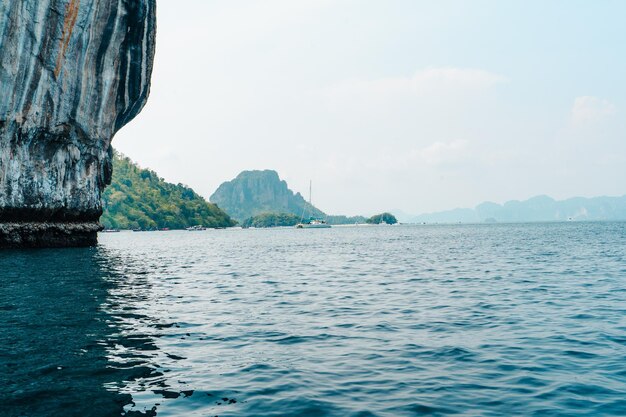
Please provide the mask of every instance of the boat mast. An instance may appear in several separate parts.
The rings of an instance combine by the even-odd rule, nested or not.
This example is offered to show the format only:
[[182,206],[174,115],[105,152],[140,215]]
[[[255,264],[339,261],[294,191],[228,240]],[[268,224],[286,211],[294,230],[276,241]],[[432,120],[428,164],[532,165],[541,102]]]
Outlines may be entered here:
[[312,198],[312,180],[310,180],[309,193],[309,206],[311,207],[307,207],[306,204],[304,205],[303,209],[300,223],[303,223],[305,215],[305,213],[307,213],[309,208],[312,207],[312,202],[311,204]]

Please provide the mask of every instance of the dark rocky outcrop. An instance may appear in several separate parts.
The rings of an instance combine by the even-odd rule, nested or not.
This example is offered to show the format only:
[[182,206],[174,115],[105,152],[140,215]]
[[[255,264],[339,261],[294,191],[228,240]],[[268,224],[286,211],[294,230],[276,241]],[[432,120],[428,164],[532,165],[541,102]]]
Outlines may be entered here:
[[117,131],[137,115],[146,102],[149,92],[155,41],[155,0],[17,0],[0,2],[0,246],[77,246],[94,244],[102,211],[101,194],[111,177],[111,139]]

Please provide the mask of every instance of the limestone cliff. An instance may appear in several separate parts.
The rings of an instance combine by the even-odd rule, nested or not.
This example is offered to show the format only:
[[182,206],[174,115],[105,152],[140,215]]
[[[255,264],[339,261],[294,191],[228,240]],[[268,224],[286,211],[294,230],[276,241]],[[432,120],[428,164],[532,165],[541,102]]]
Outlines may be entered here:
[[101,193],[111,177],[111,140],[115,133],[138,114],[146,102],[149,92],[155,41],[155,0],[12,0],[0,2],[0,246],[71,246],[95,243],[101,212]]
[[229,215],[240,222],[242,222],[250,217],[265,213],[289,213],[300,216],[323,218],[327,216],[322,211],[312,206],[298,193],[294,194],[288,187],[287,183],[281,180],[277,172],[272,170],[262,171],[243,171],[234,180],[223,183],[210,198],[210,201],[226,211]]

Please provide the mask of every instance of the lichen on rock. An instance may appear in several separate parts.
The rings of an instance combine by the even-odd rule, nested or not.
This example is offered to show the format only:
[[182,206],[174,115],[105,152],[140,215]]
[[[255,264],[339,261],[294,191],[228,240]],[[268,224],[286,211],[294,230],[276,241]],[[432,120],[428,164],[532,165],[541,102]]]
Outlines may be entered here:
[[[0,246],[46,246],[45,230],[85,231],[93,229],[102,212],[101,194],[111,177],[111,141],[115,133],[139,113],[148,99],[155,43],[155,0],[16,0],[0,2]],[[94,244],[96,230],[83,244]],[[63,239],[54,239],[50,246],[63,246]],[[30,232],[44,236],[27,239]],[[73,238],[68,240],[73,247],[78,244]],[[21,243],[14,240],[17,235],[21,236]]]

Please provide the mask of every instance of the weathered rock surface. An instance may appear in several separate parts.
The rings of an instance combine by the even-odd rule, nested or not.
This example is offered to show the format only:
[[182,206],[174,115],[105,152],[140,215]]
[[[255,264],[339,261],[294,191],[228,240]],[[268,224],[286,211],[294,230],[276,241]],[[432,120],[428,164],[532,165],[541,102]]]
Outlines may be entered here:
[[[155,41],[155,0],[12,0],[0,2],[0,246],[64,246],[64,237],[68,246],[89,245],[95,242],[97,223],[102,212],[101,194],[111,177],[111,141],[115,133],[138,114],[146,102],[149,92]],[[46,241],[51,236],[59,237]]]
[[301,195],[290,190],[286,182],[280,179],[278,173],[272,170],[262,171],[243,171],[236,178],[221,185],[210,198],[211,202],[216,204],[233,218],[241,222],[251,217],[264,213],[289,213],[299,216],[323,218],[326,216],[322,211],[310,205]]

